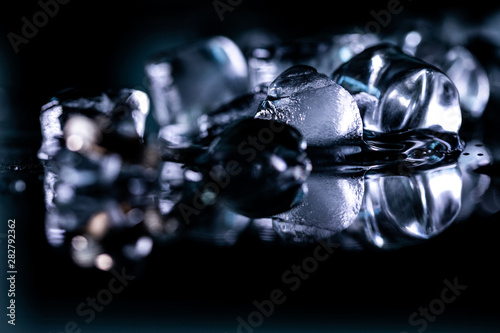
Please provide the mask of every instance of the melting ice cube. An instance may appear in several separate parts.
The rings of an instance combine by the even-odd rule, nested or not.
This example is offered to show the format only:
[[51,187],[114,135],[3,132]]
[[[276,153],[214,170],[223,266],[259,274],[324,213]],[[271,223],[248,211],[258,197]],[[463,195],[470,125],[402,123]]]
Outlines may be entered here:
[[269,87],[267,98],[261,104],[255,117],[262,119],[271,119],[294,126],[301,132],[309,146],[320,147],[328,147],[341,143],[354,142],[362,138],[363,130],[362,123],[357,105],[350,93],[330,79],[327,75],[318,73],[313,67],[299,65],[287,69],[276,78]]

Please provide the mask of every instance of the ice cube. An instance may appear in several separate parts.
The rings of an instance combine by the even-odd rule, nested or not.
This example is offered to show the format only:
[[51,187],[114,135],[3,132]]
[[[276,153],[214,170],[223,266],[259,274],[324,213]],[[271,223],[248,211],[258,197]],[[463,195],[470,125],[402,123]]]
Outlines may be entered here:
[[[429,129],[439,132],[447,132],[458,133],[462,120],[457,88],[451,80],[438,68],[403,52],[399,47],[388,43],[384,43],[368,48],[338,68],[332,75],[332,79],[350,92],[358,101],[362,101],[359,106],[363,124],[365,130],[381,133],[394,133],[417,129]],[[369,98],[365,95],[355,96],[361,93],[373,96]],[[377,104],[373,98],[378,99]]]
[[474,118],[478,118],[482,115],[490,97],[490,85],[488,75],[483,66],[472,52],[462,45],[451,45],[434,38],[427,40],[417,31],[409,31],[404,40],[403,47],[408,53],[425,61],[441,69],[452,81],[455,85],[459,93],[460,99],[460,105],[465,116],[470,116]]
[[[481,117],[488,103],[490,95],[490,85],[488,75],[486,71],[476,57],[467,49],[461,46],[456,46],[449,49],[447,53],[442,57],[440,62],[431,62],[435,65],[443,70],[447,74],[457,87],[460,97],[460,104],[465,114],[477,118]],[[426,61],[426,57],[421,57]]]
[[245,118],[254,117],[259,105],[267,97],[267,86],[260,85],[252,92],[239,97],[209,113],[201,115],[198,120],[198,124],[200,132],[201,141],[205,144],[209,144],[213,139],[236,121]]
[[207,152],[198,158],[195,165],[204,177],[199,186],[200,198],[216,199],[237,213],[254,218],[267,217],[286,210],[299,203],[303,195],[304,185],[311,169],[311,164],[305,153],[306,145],[298,131],[294,128],[285,124],[263,119],[246,118],[236,122],[219,135],[209,148]]
[[146,208],[152,204],[156,186],[153,171],[141,165],[125,163],[117,153],[110,153],[99,156],[83,154],[62,147],[54,157],[46,162],[44,187],[46,203],[45,230],[49,244],[55,247],[61,247],[69,253],[76,264],[82,267],[96,267],[100,269],[107,270],[98,259],[107,256],[111,268],[142,259],[151,251],[151,241],[143,225]]
[[43,141],[40,149],[38,153],[38,158],[42,160],[47,160],[54,156],[60,149],[60,140],[63,136],[62,126],[60,118],[63,112],[62,108],[57,101],[51,101],[45,105],[40,116],[40,121]]
[[127,150],[133,150],[131,146],[125,147],[116,142],[123,139],[136,148],[142,142],[145,130],[146,117],[149,111],[149,99],[145,93],[139,90],[127,89],[105,92],[81,90],[75,89],[59,94],[41,108],[40,122],[43,138],[38,154],[39,160],[48,160],[53,158],[62,147],[62,145],[73,151],[87,152],[99,150],[98,147],[120,151],[127,155]]
[[320,73],[330,73],[343,63],[347,61],[353,56],[361,52],[367,47],[374,45],[379,42],[379,38],[372,34],[339,34],[332,37],[318,37],[269,43],[266,45],[259,45],[249,49],[246,53],[249,65],[251,84],[254,86],[261,84],[268,84],[274,80],[281,72],[293,66],[300,65],[305,65],[313,67]]
[[207,112],[212,111],[219,106],[228,102],[239,96],[249,92],[248,71],[246,60],[238,46],[231,40],[226,37],[216,36],[201,40],[195,43],[181,46],[153,56],[147,62],[145,66],[145,73],[149,83],[149,91],[152,98],[155,118],[160,126],[165,129],[159,134],[174,145],[189,143],[198,133],[197,121],[198,117]]
[[256,118],[265,119],[271,119],[288,124],[297,128],[302,134],[307,142],[308,146],[317,147],[330,147],[336,144],[357,142],[362,139],[363,129],[358,106],[349,92],[331,80],[327,75],[318,73],[313,67],[299,65],[287,69],[276,78],[269,87],[267,98],[259,107]]
[[121,90],[103,92],[72,90],[62,93],[43,106],[40,118],[43,135],[43,142],[38,156],[45,164],[44,186],[46,209],[45,228],[49,244],[66,249],[77,265],[84,267],[96,267],[104,271],[130,260],[138,260],[150,252],[150,242],[142,225],[145,207],[152,204],[152,197],[156,187],[156,169],[158,161],[156,149],[144,142],[145,123],[149,108],[149,99],[144,92],[128,89]]

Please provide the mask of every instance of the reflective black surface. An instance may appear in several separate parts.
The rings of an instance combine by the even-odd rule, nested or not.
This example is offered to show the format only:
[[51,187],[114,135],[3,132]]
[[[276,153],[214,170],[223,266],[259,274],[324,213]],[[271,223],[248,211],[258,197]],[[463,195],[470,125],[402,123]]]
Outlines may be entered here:
[[[333,12],[320,3],[310,3],[292,7],[287,15],[282,12],[282,3],[242,2],[225,13],[222,23],[212,3],[172,4],[151,1],[105,6],[99,2],[72,2],[59,6],[59,12],[15,55],[7,37],[2,40],[2,71],[9,74],[0,78],[3,87],[1,118],[0,244],[4,247],[8,219],[16,219],[16,261],[18,268],[16,284],[16,327],[4,325],[7,318],[2,311],[2,332],[103,332],[114,330],[125,332],[232,332],[245,331],[239,317],[248,323],[252,314],[260,308],[253,303],[265,304],[273,290],[282,290],[286,300],[281,304],[274,304],[273,313],[251,328],[256,332],[403,332],[414,332],[423,327],[429,332],[498,332],[498,274],[496,269],[499,201],[498,164],[488,165],[499,160],[498,123],[498,91],[493,80],[491,98],[482,118],[465,120],[460,133],[467,145],[457,161],[441,165],[438,171],[422,169],[408,175],[385,173],[350,177],[351,189],[363,186],[368,195],[355,201],[363,215],[347,228],[342,248],[320,249],[310,228],[299,230],[313,242],[287,242],[270,231],[273,221],[240,221],[235,224],[240,240],[233,242],[233,234],[220,236],[221,226],[193,228],[189,238],[178,242],[156,243],[149,256],[117,279],[114,273],[79,267],[67,252],[54,249],[46,239],[44,220],[46,207],[43,189],[43,171],[36,155],[41,143],[38,119],[40,107],[60,89],[77,86],[144,88],[142,62],[151,53],[196,37],[220,34],[236,38],[239,32],[255,27],[268,28],[283,36],[302,37],[354,26],[364,31],[370,22],[376,22],[383,32],[397,30],[401,23],[416,13],[432,19],[456,8],[440,4],[445,10],[429,11],[431,4],[401,3],[404,10],[392,16],[385,28],[372,15],[388,8],[388,2],[347,3],[345,9]],[[2,35],[22,30],[22,16],[32,17],[41,7],[35,1],[24,4],[6,6],[2,13]],[[413,317],[417,324],[409,318],[422,307],[439,306],[446,281],[467,286],[453,302],[446,303],[442,313]],[[387,202],[385,213],[396,224],[398,235],[381,247],[376,234],[394,233],[394,225],[380,224],[373,213],[374,203],[383,199]],[[411,211],[419,216],[417,234],[405,232],[406,220],[394,215],[405,206],[418,207]],[[473,5],[464,12],[471,22],[479,21],[493,9]],[[333,187],[342,182],[339,176],[330,181],[312,176],[312,186],[322,190],[327,182]],[[429,195],[434,179],[445,176],[446,180],[439,196]],[[7,304],[5,266],[2,262],[1,302]],[[329,257],[312,270],[315,253]],[[402,247],[390,245],[409,237],[417,242]],[[88,297],[104,300],[106,304],[93,308],[88,302]],[[492,36],[487,43],[474,41],[481,51],[494,41]],[[124,244],[138,235],[120,235]],[[337,213],[335,203],[320,203]],[[119,283],[109,285],[113,278],[125,287],[118,292]],[[493,59],[488,68],[489,73],[495,73]],[[220,243],[204,242],[208,239],[223,239]],[[112,288],[112,301],[104,298]],[[426,231],[435,236],[425,240]]]

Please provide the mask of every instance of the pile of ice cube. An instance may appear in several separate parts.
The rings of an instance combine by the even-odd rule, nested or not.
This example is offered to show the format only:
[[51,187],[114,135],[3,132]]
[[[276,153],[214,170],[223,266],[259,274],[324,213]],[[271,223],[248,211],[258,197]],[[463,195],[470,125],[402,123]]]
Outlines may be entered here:
[[[152,56],[144,67],[149,89],[145,92],[129,89],[102,92],[72,91],[58,94],[42,108],[40,120],[44,139],[38,155],[45,165],[46,227],[49,243],[68,249],[77,265],[107,270],[119,263],[141,259],[151,251],[153,243],[182,239],[196,239],[222,245],[233,245],[244,234],[264,241],[334,239],[349,247],[371,245],[382,248],[431,237],[443,231],[460,214],[462,179],[456,161],[465,144],[459,135],[463,117],[471,120],[480,118],[489,100],[490,88],[485,69],[473,53],[464,46],[430,38],[427,29],[411,30],[391,36],[352,33],[311,40],[275,41],[271,44],[260,44],[251,38],[239,44],[223,35],[206,38]],[[146,119],[150,116],[159,130],[148,129]]]

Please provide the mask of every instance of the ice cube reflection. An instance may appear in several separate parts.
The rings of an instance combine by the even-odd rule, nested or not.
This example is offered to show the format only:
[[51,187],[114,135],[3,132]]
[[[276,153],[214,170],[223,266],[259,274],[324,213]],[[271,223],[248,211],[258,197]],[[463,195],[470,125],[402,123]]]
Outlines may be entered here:
[[365,177],[365,191],[359,214],[349,228],[332,238],[341,243],[346,249],[395,249],[422,242],[438,235],[455,223],[466,220],[481,204],[481,199],[485,196],[490,185],[490,176],[476,172],[479,167],[487,165],[491,162],[488,151],[480,141],[472,141],[467,143],[465,150],[458,158],[430,168],[425,166],[414,169],[410,174],[405,175],[383,172],[367,173]]
[[108,270],[115,266],[144,258],[152,250],[152,240],[144,225],[145,210],[154,203],[151,199],[156,187],[158,156],[155,148],[150,146],[143,140],[146,118],[149,111],[149,100],[145,92],[129,89],[106,92],[74,89],[59,94],[42,107],[40,119],[43,139],[38,155],[44,166],[44,189],[46,212],[45,227],[48,243],[57,248],[64,249],[79,266]]
[[363,196],[364,183],[363,180],[363,174],[337,174],[323,170],[318,172],[312,172],[308,179],[307,184],[309,190],[307,195],[299,205],[286,212],[276,215],[273,219],[273,224],[276,231],[283,238],[288,239],[294,242],[308,242],[323,238],[327,238],[336,234],[349,227],[354,221],[359,212]]
[[461,207],[461,197],[462,181],[460,171],[456,165],[452,165],[416,172],[410,176],[392,175],[368,175],[365,181],[366,189],[361,211],[357,223],[364,224],[365,240],[378,247],[384,248],[402,244],[401,238],[409,242],[416,240],[431,238],[446,229],[455,219]]
[[[354,178],[350,174],[324,173],[318,185],[314,186],[315,180],[313,172],[310,180],[314,184],[307,183],[311,190],[300,209],[287,212],[275,217],[274,222],[275,231],[285,240],[306,243],[322,240],[340,243],[344,249],[394,249],[421,242],[436,236],[444,231],[456,220],[461,208],[462,200],[462,174],[457,162],[428,169],[415,170],[409,175],[395,174],[391,172],[377,172]],[[338,186],[346,182],[354,186]]]

